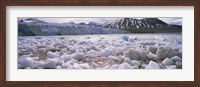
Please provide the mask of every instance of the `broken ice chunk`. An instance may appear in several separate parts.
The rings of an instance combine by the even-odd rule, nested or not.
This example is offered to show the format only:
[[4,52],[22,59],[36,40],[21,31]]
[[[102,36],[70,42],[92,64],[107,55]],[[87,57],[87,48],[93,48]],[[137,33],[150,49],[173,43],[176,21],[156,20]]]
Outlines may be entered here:
[[59,55],[53,52],[49,52],[51,51],[47,52],[47,57],[50,58],[58,58],[59,56]]
[[107,48],[100,51],[100,56],[103,57],[107,57],[113,54],[113,51],[111,49]]
[[173,66],[167,66],[167,69],[177,69],[176,65],[171,65]]
[[62,67],[60,66],[56,66],[56,69],[62,69]]
[[177,51],[173,51],[171,47],[159,47],[156,53],[156,54],[158,57],[158,58],[162,60],[166,58],[170,58],[179,54],[178,53]]
[[118,68],[121,69],[133,69],[133,67],[127,63],[123,63],[121,64],[120,64]]
[[22,69],[23,68],[30,67],[34,64],[34,60],[32,58],[28,57],[26,58],[21,59],[20,64]]
[[176,65],[178,69],[181,69],[182,67],[182,62],[175,62]]
[[133,42],[138,39],[137,38],[136,36],[134,37],[135,36],[131,37],[128,39],[129,42]]
[[182,62],[182,58],[178,57],[179,56],[175,56],[170,59],[174,62]]
[[64,55],[61,57],[64,61],[65,62],[69,61],[73,59],[71,55]]
[[148,65],[147,64],[146,69],[160,69],[159,65],[155,62],[154,61],[150,61]]
[[130,49],[126,52],[125,57],[131,58],[129,59],[134,60],[146,60],[147,53],[143,50],[141,49],[135,50],[137,49]]
[[80,61],[84,59],[84,54],[79,52],[78,53],[74,53],[73,56],[73,58]]
[[151,60],[157,60],[158,59],[157,55],[156,55],[152,53],[150,51],[148,55],[147,53],[147,57]]
[[90,67],[88,63],[78,64],[76,63],[72,66],[76,69],[89,69]]
[[45,62],[44,68],[55,69],[59,62],[58,63],[58,58],[53,58],[55,59],[47,59]]
[[43,68],[45,63],[44,61],[35,61],[32,67],[32,68],[36,69],[40,67]]
[[129,37],[125,35],[121,37],[123,38],[122,39],[126,41],[128,41]]
[[156,54],[157,50],[157,47],[153,46],[149,46],[148,45],[147,50],[154,54]]
[[166,65],[173,65],[173,61],[171,59],[167,58],[161,62],[163,63],[161,64]]

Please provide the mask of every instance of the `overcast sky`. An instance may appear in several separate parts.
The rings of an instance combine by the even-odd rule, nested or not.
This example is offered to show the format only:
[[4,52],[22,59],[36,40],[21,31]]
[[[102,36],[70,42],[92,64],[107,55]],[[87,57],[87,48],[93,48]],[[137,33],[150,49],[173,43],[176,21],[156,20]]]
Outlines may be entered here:
[[[37,19],[41,20],[51,23],[59,23],[72,22],[73,21],[74,23],[78,23],[85,22],[83,23],[95,22],[101,24],[105,23],[106,22],[113,22],[122,18],[39,18]],[[183,25],[182,24],[182,18],[159,18],[159,19],[164,21],[169,24]],[[24,19],[26,18],[18,18],[18,20]],[[135,18],[138,19],[142,19],[140,18]]]

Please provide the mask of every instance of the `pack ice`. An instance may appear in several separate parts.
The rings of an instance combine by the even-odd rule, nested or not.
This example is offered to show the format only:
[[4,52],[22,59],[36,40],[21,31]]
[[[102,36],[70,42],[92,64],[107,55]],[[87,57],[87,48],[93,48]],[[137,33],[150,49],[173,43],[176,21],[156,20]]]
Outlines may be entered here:
[[97,35],[76,35],[54,36],[18,36],[18,68],[21,69],[182,69],[182,35],[176,33],[174,34],[119,34]]

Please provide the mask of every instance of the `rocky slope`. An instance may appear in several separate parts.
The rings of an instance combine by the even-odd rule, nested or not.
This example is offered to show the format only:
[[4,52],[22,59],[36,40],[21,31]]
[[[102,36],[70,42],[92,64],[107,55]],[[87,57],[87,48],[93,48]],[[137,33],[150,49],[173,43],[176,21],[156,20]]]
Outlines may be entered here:
[[161,20],[160,20],[157,18],[148,18],[138,19],[128,18],[125,18],[121,19],[115,22],[108,24],[103,27],[112,29],[113,28],[118,29],[125,30],[129,31],[133,33],[155,33],[159,32],[160,33],[165,33],[182,32],[182,26],[176,25],[170,25]]

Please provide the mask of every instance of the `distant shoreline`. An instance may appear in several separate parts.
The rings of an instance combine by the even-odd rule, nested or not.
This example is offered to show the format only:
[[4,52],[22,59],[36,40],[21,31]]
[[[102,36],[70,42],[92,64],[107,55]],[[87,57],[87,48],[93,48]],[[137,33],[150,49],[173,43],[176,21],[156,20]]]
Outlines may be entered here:
[[36,18],[29,18],[27,19],[18,21],[18,36],[43,36],[62,35],[87,35],[106,34],[126,34],[145,33],[181,33],[182,31],[182,26],[178,25],[172,25],[168,24],[161,20],[157,18],[147,18],[139,19],[127,18],[123,18],[114,22],[101,25],[97,23],[91,22],[87,24],[83,22],[77,24],[73,22],[60,24],[52,23],[48,23],[43,21]]

